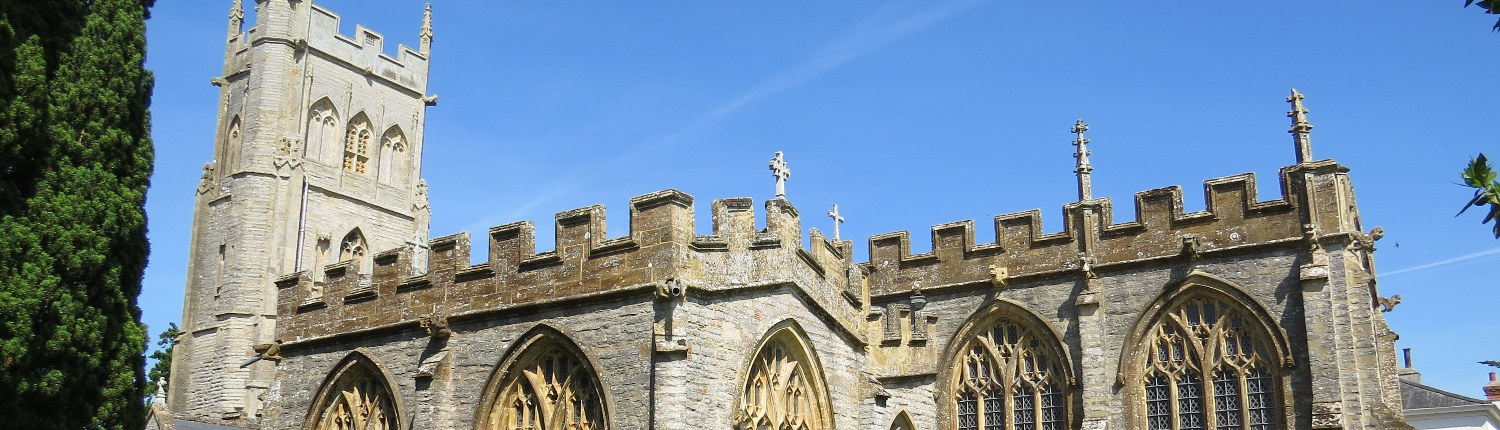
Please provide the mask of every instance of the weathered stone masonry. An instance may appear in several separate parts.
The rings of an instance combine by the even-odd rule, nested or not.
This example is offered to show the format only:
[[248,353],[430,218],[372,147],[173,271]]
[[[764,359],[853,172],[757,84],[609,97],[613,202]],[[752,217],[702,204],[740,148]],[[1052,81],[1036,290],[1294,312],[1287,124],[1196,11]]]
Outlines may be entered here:
[[[169,398],[173,412],[188,419],[253,426],[276,371],[268,360],[242,365],[248,351],[275,340],[276,290],[273,281],[282,274],[339,261],[343,238],[376,250],[427,239],[428,210],[420,170],[425,108],[436,100],[426,95],[431,26],[423,30],[423,44],[416,49],[400,46],[397,58],[383,54],[382,35],[358,26],[354,38],[338,34],[339,16],[307,1],[257,0],[255,28],[243,29],[245,10],[239,0],[231,8],[222,76],[210,80],[221,89],[214,160],[206,165],[197,191],[182,330],[174,359]],[[366,163],[344,165],[346,157]]]
[[[428,240],[426,190],[420,178],[425,108],[437,102],[425,92],[432,34],[429,14],[417,49],[401,47],[397,59],[381,54],[382,35],[358,26],[354,38],[338,34],[338,15],[303,0],[259,0],[256,27],[244,33],[241,3],[232,8],[224,75],[212,81],[221,88],[220,135],[198,191],[182,338],[171,383],[170,410],[181,418],[268,429],[381,428],[402,429],[671,429],[779,426],[802,429],[959,429],[1408,428],[1402,420],[1392,333],[1379,310],[1372,254],[1378,233],[1364,233],[1346,167],[1313,157],[1301,94],[1290,96],[1296,163],[1278,171],[1279,198],[1258,202],[1256,176],[1244,174],[1205,181],[1205,211],[1187,212],[1178,186],[1137,193],[1134,222],[1115,222],[1112,200],[1092,197],[1085,123],[1077,123],[1079,201],[1063,207],[1061,232],[1044,234],[1040,209],[996,216],[994,240],[976,238],[972,219],[931,227],[932,252],[912,255],[905,230],[869,238],[870,262],[853,262],[853,243],[802,230],[798,209],[782,196],[759,204],[747,197],[713,200],[711,234],[698,234],[693,197],[671,189],[630,199],[628,236],[607,238],[602,205],[557,213],[554,250],[537,253],[533,222],[506,223],[472,239],[468,232]],[[780,186],[790,172],[780,154],[772,165]],[[470,265],[473,245],[484,244],[485,262]]]
[[[763,337],[778,324],[792,324],[804,333],[826,379],[829,428],[886,428],[904,410],[919,427],[955,428],[948,379],[958,334],[996,308],[1019,309],[1047,325],[1067,352],[1070,380],[1069,427],[1141,428],[1143,418],[1130,367],[1146,322],[1180,291],[1215,291],[1266,322],[1277,372],[1279,422],[1290,428],[1399,428],[1399,400],[1384,384],[1396,375],[1393,362],[1380,362],[1392,339],[1375,307],[1375,287],[1369,270],[1371,237],[1361,231],[1345,168],[1327,160],[1282,168],[1282,199],[1257,203],[1253,174],[1206,181],[1207,211],[1185,213],[1176,186],[1137,194],[1137,221],[1113,224],[1107,197],[1068,205],[1063,232],[1042,236],[1039,210],[996,216],[998,239],[976,244],[970,221],[934,226],[932,253],[911,256],[906,232],[871,237],[871,263],[856,264],[849,259],[850,242],[832,242],[813,229],[810,244],[802,245],[798,213],[785,199],[766,201],[766,229],[755,230],[751,200],[740,198],[713,202],[713,235],[695,235],[692,197],[670,190],[631,199],[629,236],[604,240],[604,209],[597,206],[559,213],[556,250],[535,254],[532,223],[523,222],[490,229],[488,262],[470,266],[467,233],[432,240],[427,274],[411,270],[412,246],[381,253],[366,287],[350,262],[322,268],[329,281],[320,294],[313,291],[311,273],[303,272],[280,279],[278,338],[285,341],[276,403],[268,412],[267,428],[295,428],[311,417],[305,395],[319,391],[319,377],[356,346],[366,348],[395,374],[411,428],[477,428],[478,402],[510,345],[524,332],[543,325],[567,334],[598,368],[607,390],[610,428],[697,428],[707,423],[729,428],[747,364]],[[411,370],[436,349],[421,327],[422,316],[444,315],[454,332],[444,343],[451,372],[411,380]]]

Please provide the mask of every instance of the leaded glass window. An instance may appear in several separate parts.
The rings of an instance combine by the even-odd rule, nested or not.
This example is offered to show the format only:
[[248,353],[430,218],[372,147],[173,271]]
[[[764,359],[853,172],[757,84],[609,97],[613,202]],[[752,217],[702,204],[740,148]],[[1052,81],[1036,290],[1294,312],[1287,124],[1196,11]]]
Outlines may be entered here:
[[1049,332],[1037,330],[1008,318],[1001,318],[966,341],[960,350],[965,352],[956,359],[953,377],[955,418],[959,430],[1062,430],[1067,424],[1067,395],[1059,388],[1064,386],[1061,354],[1052,346],[1055,342]]
[[1245,311],[1226,302],[1203,297],[1194,297],[1180,301],[1164,315],[1148,333],[1146,361],[1141,383],[1144,390],[1146,427],[1151,430],[1268,430],[1276,427],[1276,388],[1267,349],[1269,343],[1263,340],[1264,327],[1257,326]]
[[579,357],[551,340],[541,340],[529,346],[510,368],[490,409],[490,416],[486,428],[490,430],[594,430],[606,428],[597,377]]
[[768,339],[757,354],[748,372],[745,386],[735,411],[733,419],[733,429],[740,430],[775,429],[780,430],[820,430],[828,428],[822,405],[827,395],[818,383],[820,378],[807,352],[801,349],[801,342],[787,329]]
[[364,360],[352,360],[345,366],[333,384],[325,388],[322,398],[321,410],[314,429],[319,430],[397,430],[399,421],[392,394],[381,373]]

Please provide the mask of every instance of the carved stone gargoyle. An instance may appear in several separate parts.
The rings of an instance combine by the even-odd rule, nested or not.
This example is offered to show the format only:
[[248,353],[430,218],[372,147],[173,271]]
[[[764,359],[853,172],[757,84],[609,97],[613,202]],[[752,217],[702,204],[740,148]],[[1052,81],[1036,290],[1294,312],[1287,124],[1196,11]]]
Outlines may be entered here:
[[1389,298],[1381,297],[1377,297],[1378,304],[1382,307],[1381,312],[1389,312],[1393,310],[1395,306],[1402,302],[1402,296],[1398,294],[1392,296]]
[[1201,243],[1198,236],[1194,235],[1186,235],[1181,238],[1183,243],[1182,250],[1182,254],[1191,262],[1196,262],[1201,258],[1200,251]]
[[990,281],[993,287],[998,288],[1004,287],[1008,285],[1008,280],[1009,276],[1007,267],[993,264],[988,267],[988,273],[990,277]]
[[448,338],[451,334],[451,330],[446,316],[438,313],[431,314],[420,317],[420,326],[425,329],[430,337],[437,338]]

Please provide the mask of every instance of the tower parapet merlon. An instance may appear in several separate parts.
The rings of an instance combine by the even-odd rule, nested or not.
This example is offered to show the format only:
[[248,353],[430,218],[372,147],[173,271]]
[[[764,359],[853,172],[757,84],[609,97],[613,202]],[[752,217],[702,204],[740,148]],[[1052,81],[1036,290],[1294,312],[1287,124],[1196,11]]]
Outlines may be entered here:
[[471,234],[460,233],[429,240],[426,273],[418,273],[414,262],[420,249],[410,244],[374,255],[373,267],[363,270],[355,260],[319,267],[322,277],[303,271],[278,278],[278,335],[287,342],[409,322],[433,312],[453,315],[618,293],[670,279],[707,289],[714,285],[734,285],[738,278],[705,270],[701,262],[749,252],[757,256],[732,260],[752,262],[737,274],[760,270],[792,275],[808,294],[848,326],[857,325],[859,293],[850,287],[850,242],[831,241],[814,229],[810,234],[814,246],[803,250],[797,210],[783,198],[767,201],[767,228],[757,231],[748,197],[714,201],[714,234],[695,235],[693,197],[672,189],[640,196],[630,200],[630,234],[606,239],[605,207],[597,205],[561,212],[555,216],[555,249],[536,253],[535,225],[528,220],[489,228],[487,261],[471,265]]
[[393,58],[384,53],[384,36],[380,33],[357,24],[353,37],[339,33],[340,18],[337,14],[313,3],[310,8],[306,39],[307,47],[322,53],[370,76],[382,78],[425,96],[431,39],[430,8],[424,18],[424,27],[420,34],[419,49],[414,49],[403,44],[397,47],[397,57]]

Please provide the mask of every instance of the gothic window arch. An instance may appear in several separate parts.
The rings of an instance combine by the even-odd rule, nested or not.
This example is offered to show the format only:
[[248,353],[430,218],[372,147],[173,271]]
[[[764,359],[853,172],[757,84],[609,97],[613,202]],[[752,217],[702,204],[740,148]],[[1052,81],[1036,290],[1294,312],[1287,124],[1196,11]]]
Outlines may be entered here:
[[946,404],[958,430],[1063,430],[1070,427],[1069,406],[1072,397],[1066,359],[1053,331],[1032,318],[1024,318],[1017,312],[1001,312],[997,306],[994,313],[971,328],[956,350],[948,383],[951,397]]
[[819,430],[832,428],[831,418],[828,414],[828,395],[823,383],[820,366],[793,325],[788,325],[775,331],[762,342],[748,368],[745,381],[733,415],[733,429],[740,430],[775,429],[780,430]]
[[343,167],[345,171],[361,174],[367,174],[373,130],[370,122],[365,114],[362,112],[351,118],[346,131],[343,146],[344,150]]
[[390,185],[402,186],[406,184],[411,162],[409,156],[409,144],[399,126],[392,126],[382,135],[379,156],[379,165],[377,172],[379,182]]
[[339,249],[339,262],[354,260],[360,262],[360,273],[368,273],[371,269],[373,257],[370,256],[369,246],[361,230],[356,227],[346,234],[341,241]]
[[309,111],[309,115],[305,147],[303,152],[307,158],[320,162],[326,163],[336,158],[338,136],[338,120],[337,111],[331,102],[325,97],[312,105]]
[[401,423],[398,403],[384,374],[377,365],[362,353],[354,352],[329,377],[313,405],[311,430],[398,430]]
[[890,430],[915,430],[916,427],[908,413],[905,411],[901,411],[893,421],[890,427]]
[[231,119],[230,124],[225,133],[223,148],[219,161],[219,172],[225,176],[231,175],[238,170],[242,147],[242,135],[241,122],[240,117],[236,116]]
[[480,428],[488,430],[596,430],[608,428],[600,381],[592,366],[566,338],[554,332],[544,331],[532,336],[528,342],[518,343],[519,352],[495,375],[501,379],[492,382],[489,388],[487,412],[482,412]]
[[1195,289],[1170,299],[1145,332],[1139,345],[1142,358],[1133,383],[1140,394],[1145,422],[1141,427],[1151,430],[1267,430],[1279,428],[1280,376],[1274,358],[1275,351],[1267,329],[1251,310],[1221,295]]

